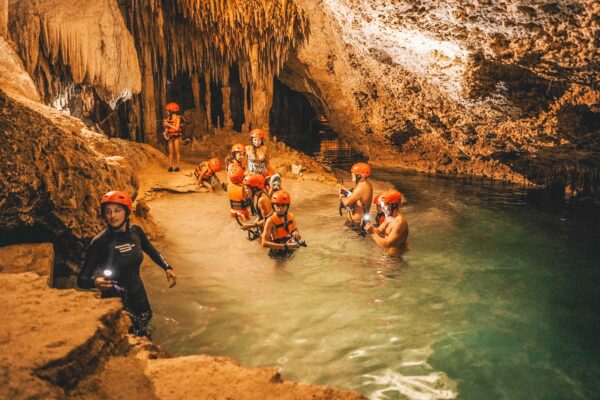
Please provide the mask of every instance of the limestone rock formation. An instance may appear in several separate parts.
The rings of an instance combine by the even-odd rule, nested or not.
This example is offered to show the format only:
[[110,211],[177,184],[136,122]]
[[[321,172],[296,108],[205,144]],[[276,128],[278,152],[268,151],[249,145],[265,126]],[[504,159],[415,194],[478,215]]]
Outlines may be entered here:
[[52,243],[34,243],[30,244],[21,244],[5,246],[0,247],[0,273],[9,273],[34,272],[42,276],[51,276],[54,265],[54,251]]
[[5,310],[0,315],[0,362],[2,373],[0,380],[0,398],[9,399],[41,398],[52,399],[65,398],[63,388],[70,387],[87,374],[93,372],[102,361],[115,352],[125,339],[126,321],[122,316],[118,299],[100,302],[88,293],[48,288],[46,279],[31,272],[16,274],[0,274],[0,300]]
[[0,36],[0,54],[3,54],[0,58],[0,87],[8,93],[19,95],[34,101],[40,102],[41,98],[33,81],[30,76],[25,70],[19,57],[4,37]]
[[9,30],[28,71],[34,78],[41,92],[49,102],[63,96],[73,83],[90,85],[94,86],[98,94],[114,106],[119,98],[128,98],[141,91],[141,78],[138,60],[132,36],[128,31],[116,0],[79,0],[66,3],[59,0],[48,0],[40,1],[20,0],[9,4]]
[[294,90],[309,94],[334,127],[375,161],[433,172],[465,173],[521,182],[568,185],[585,189],[598,186],[600,98],[597,83],[600,72],[596,61],[598,54],[598,3],[590,0],[578,3],[462,1],[438,2],[329,0],[317,5],[310,1],[297,0],[308,16],[312,28],[308,46],[303,46],[286,64],[279,79]]

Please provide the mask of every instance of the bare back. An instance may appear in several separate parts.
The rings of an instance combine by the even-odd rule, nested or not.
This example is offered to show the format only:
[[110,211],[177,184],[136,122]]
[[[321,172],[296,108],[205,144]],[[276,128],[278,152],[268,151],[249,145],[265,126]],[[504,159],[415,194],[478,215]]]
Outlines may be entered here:
[[369,213],[372,203],[373,191],[372,184],[368,181],[360,181],[357,185],[348,199],[348,206],[350,210],[348,216],[349,219],[356,222],[361,221],[364,215]]

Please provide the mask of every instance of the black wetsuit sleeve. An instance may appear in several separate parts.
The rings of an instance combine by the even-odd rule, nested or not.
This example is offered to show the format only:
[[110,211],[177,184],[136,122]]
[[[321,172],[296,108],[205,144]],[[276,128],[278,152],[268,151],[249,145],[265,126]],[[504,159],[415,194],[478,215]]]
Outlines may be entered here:
[[158,266],[165,270],[172,269],[172,268],[169,264],[156,248],[150,242],[142,228],[135,226],[135,231],[139,236],[142,249]]
[[101,240],[96,238],[91,242],[86,254],[84,263],[82,268],[78,276],[77,280],[77,284],[79,288],[86,289],[91,289],[95,287],[94,277],[92,276],[96,267],[100,260],[100,247]]

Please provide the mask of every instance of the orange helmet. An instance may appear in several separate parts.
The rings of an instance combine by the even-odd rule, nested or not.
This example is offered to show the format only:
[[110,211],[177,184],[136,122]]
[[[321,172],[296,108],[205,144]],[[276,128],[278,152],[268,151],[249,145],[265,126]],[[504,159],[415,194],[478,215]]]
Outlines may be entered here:
[[179,112],[180,110],[179,104],[172,102],[167,104],[166,103],[165,110],[175,112]]
[[248,186],[257,188],[259,189],[263,189],[265,184],[265,179],[263,175],[259,174],[253,174],[246,176],[243,180],[243,184]]
[[371,170],[370,166],[366,163],[362,162],[358,163],[357,163],[352,166],[351,171],[353,174],[361,176],[366,178],[370,176]]
[[271,200],[272,204],[284,204],[289,205],[291,202],[291,197],[288,192],[282,191],[277,191],[272,195],[272,199]]
[[213,172],[217,172],[221,170],[222,169],[222,165],[221,161],[217,158],[213,158],[208,161],[208,165]]
[[255,129],[253,129],[250,133],[251,138],[259,138],[264,140],[265,136],[265,132],[261,129],[257,128]]
[[239,184],[243,182],[245,173],[244,169],[239,166],[234,164],[229,169],[229,171],[228,176],[230,181],[235,184]]
[[234,144],[231,149],[231,153],[239,152],[244,153],[246,152],[245,146],[241,144],[237,143],[239,144]]
[[132,209],[132,202],[131,198],[127,193],[120,191],[111,191],[102,196],[101,202],[101,208],[106,204],[111,203],[118,204],[124,206],[129,213]]
[[387,204],[399,204],[401,203],[403,198],[402,194],[398,191],[394,190],[391,190],[382,194],[381,193],[380,200],[381,202]]
[[379,194],[375,196],[373,200],[373,204],[375,205],[379,204],[379,200],[381,195]]

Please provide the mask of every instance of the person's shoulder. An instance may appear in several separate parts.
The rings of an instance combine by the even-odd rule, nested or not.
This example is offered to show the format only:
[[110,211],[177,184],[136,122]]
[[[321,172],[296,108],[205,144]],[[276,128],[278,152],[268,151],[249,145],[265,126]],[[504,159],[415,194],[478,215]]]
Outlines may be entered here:
[[139,234],[145,234],[143,228],[138,225],[134,224],[132,224],[129,228],[130,232],[136,233]]
[[104,239],[106,238],[108,232],[108,228],[106,228],[100,232],[91,240],[90,245],[98,244],[100,242]]

